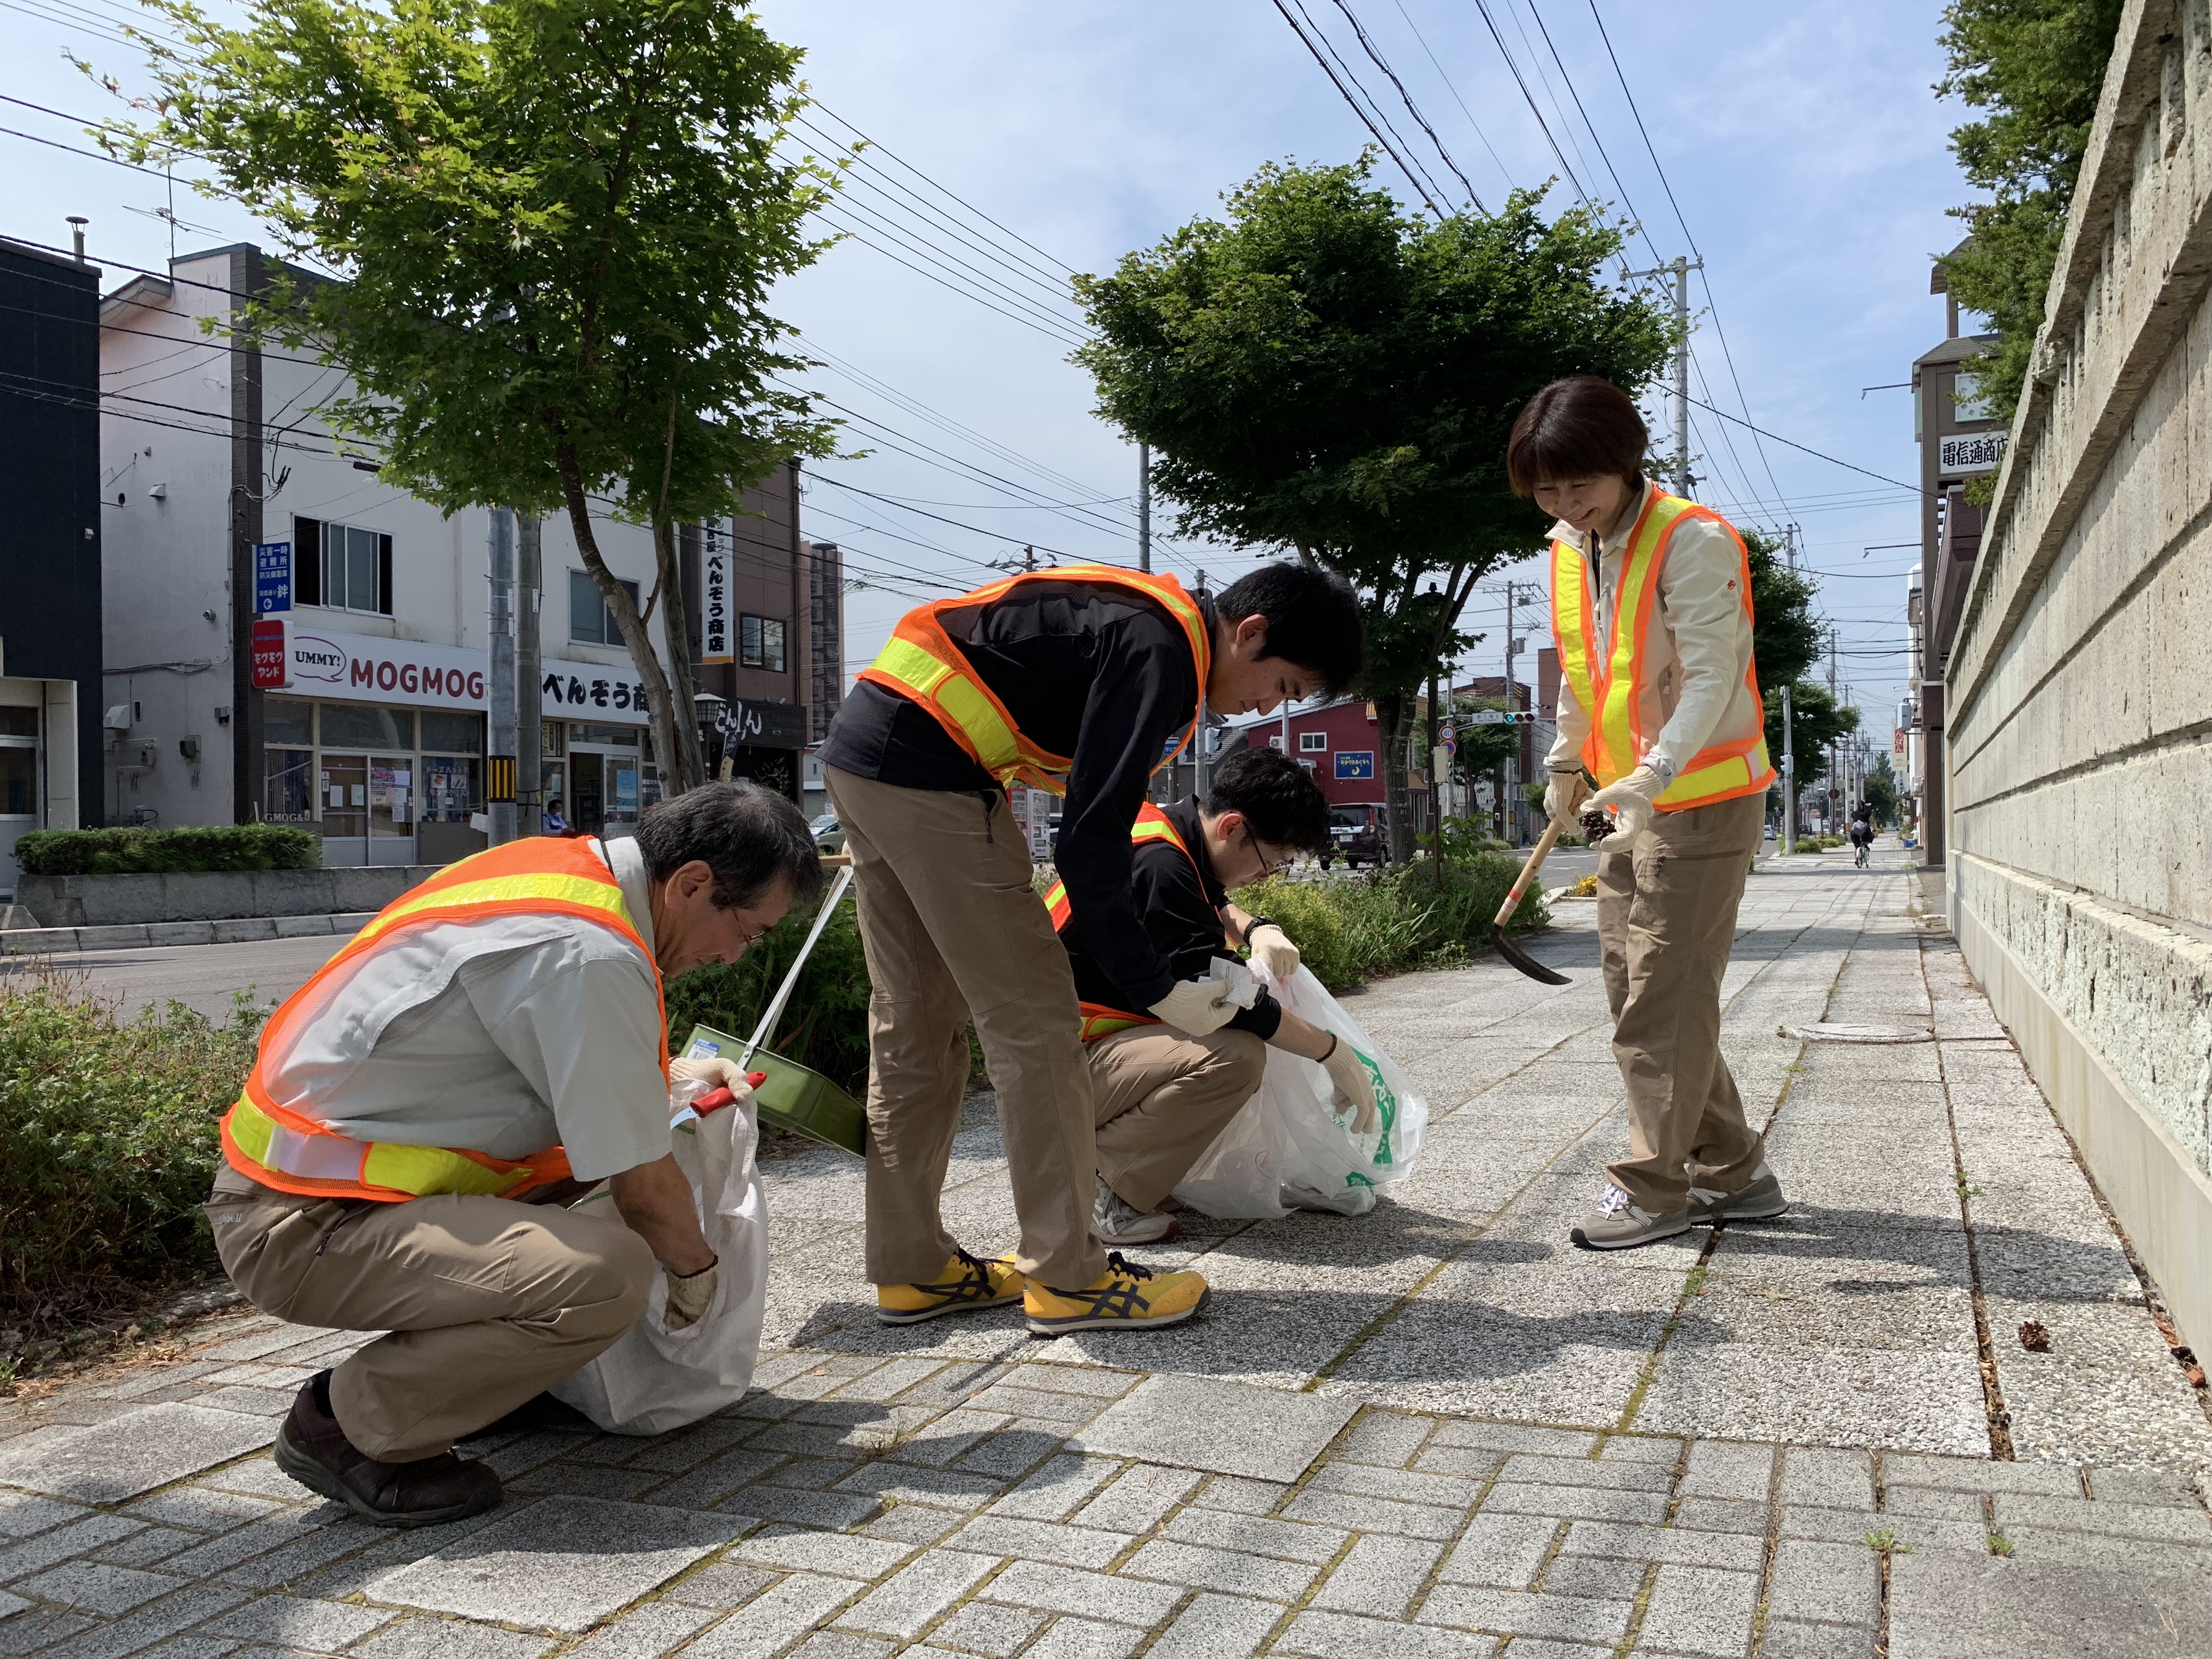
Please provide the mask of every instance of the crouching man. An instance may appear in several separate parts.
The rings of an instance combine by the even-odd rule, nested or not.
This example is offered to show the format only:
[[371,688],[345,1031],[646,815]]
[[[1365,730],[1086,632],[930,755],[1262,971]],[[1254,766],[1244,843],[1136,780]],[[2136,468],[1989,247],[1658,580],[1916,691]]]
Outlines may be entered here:
[[[716,1263],[671,1149],[662,979],[696,965],[732,960],[821,882],[817,852],[795,805],[749,783],[696,789],[647,811],[634,840],[528,838],[465,859],[394,901],[270,1018],[244,1091],[222,1123],[225,1161],[206,1207],[222,1265],[256,1308],[301,1323],[386,1334],[302,1386],[276,1443],[276,1464],[300,1483],[376,1523],[415,1527],[456,1520],[497,1504],[501,1481],[486,1465],[454,1457],[453,1443],[530,1401],[611,1346],[645,1312],[656,1273],[667,1276],[665,1321],[674,1329],[698,1321],[714,1301]],[[608,1177],[620,1221],[573,1214],[555,1200]]]
[[[1057,885],[1046,899],[1072,961],[1096,1106],[1097,1161],[1094,1230],[1108,1245],[1156,1243],[1176,1231],[1174,1218],[1156,1209],[1260,1087],[1268,1045],[1327,1066],[1340,1109],[1352,1109],[1359,1132],[1370,1130],[1376,1108],[1371,1079],[1350,1046],[1287,1011],[1265,989],[1249,1010],[1224,1005],[1199,1020],[1218,1018],[1203,1029],[1183,1029],[1138,1012],[1143,999],[1110,982],[1085,949],[1081,927]],[[1299,953],[1280,927],[1228,902],[1225,892],[1287,867],[1299,852],[1317,853],[1328,844],[1328,805],[1310,773],[1281,754],[1266,749],[1235,753],[1215,767],[1207,799],[1143,808],[1133,830],[1134,908],[1177,981],[1206,975],[1213,957],[1230,955],[1231,935],[1281,981],[1299,967]]]

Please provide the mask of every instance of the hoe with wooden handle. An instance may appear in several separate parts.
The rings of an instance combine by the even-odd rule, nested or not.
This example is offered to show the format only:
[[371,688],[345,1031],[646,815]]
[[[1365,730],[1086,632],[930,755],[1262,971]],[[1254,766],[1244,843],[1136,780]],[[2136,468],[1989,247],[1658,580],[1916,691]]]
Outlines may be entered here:
[[1568,977],[1534,960],[1508,939],[1504,930],[1562,830],[1563,825],[1556,819],[1547,826],[1493,921],[1492,944],[1501,956],[1526,975],[1547,984],[1563,985],[1571,983]]

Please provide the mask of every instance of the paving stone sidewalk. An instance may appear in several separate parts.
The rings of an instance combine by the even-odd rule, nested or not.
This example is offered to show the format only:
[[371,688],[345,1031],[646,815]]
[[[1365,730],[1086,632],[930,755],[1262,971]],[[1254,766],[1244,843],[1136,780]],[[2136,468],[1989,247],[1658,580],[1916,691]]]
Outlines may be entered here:
[[[249,1316],[226,1322],[185,1359],[0,1410],[0,1653],[185,1659],[343,1653],[374,1658],[870,1659],[895,1653],[1079,1656],[1753,1655],[2047,1659],[2212,1653],[2212,1427],[2070,1148],[1893,850],[1861,873],[1844,856],[1769,860],[1752,882],[1728,987],[1727,1049],[1796,1209],[1780,1224],[1725,1228],[1620,1256],[1576,1253],[1564,1238],[1626,1134],[1587,905],[1561,904],[1559,929],[1534,947],[1575,981],[1545,988],[1492,961],[1371,987],[1352,1006],[1414,1075],[1436,1114],[1420,1171],[1370,1216],[1188,1224],[1153,1264],[1201,1266],[1218,1291],[1206,1319],[1168,1333],[1029,1342],[1011,1311],[887,1330],[858,1278],[858,1169],[825,1152],[774,1164],[776,1263],[758,1389],[724,1415],[653,1440],[551,1433],[479,1443],[508,1481],[509,1503],[474,1523],[393,1535],[349,1519],[276,1474],[264,1449],[293,1389],[359,1339]],[[1009,1248],[1012,1216],[987,1102],[978,1103],[956,1150],[947,1213],[971,1249]],[[1815,1022],[1886,1024],[1915,1040],[1844,1044],[1790,1034]],[[2047,1353],[2021,1346],[2025,1321],[2048,1328]]]

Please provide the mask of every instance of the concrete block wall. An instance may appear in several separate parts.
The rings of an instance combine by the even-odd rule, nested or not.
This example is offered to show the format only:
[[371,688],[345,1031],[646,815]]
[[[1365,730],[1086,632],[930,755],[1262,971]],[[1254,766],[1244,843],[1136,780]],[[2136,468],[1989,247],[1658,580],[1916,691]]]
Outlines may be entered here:
[[1990,529],[1950,660],[1947,766],[1951,902],[1964,950],[2195,1346],[2212,1352],[2212,1277],[2201,1270],[2212,1236],[2212,839],[2203,803],[2212,799],[2212,2],[2133,0],[2124,13],[2008,459],[1989,515]]

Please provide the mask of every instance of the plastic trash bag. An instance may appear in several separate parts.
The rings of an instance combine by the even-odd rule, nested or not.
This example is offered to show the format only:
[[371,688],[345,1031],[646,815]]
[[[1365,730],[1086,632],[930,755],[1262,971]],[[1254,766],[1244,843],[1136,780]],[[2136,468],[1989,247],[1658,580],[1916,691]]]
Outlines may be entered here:
[[[656,1273],[647,1311],[614,1345],[550,1391],[608,1432],[653,1436],[686,1425],[743,1398],[757,1361],[765,1309],[769,1243],[767,1207],[756,1161],[758,1123],[750,1098],[700,1116],[690,1110],[690,1101],[712,1088],[704,1083],[678,1083],[671,1091],[672,1152],[693,1192],[707,1243],[719,1256],[716,1295],[706,1315],[689,1328],[672,1332],[665,1328],[666,1274]],[[572,1207],[617,1218],[611,1190],[605,1183]]]
[[1302,966],[1287,983],[1277,982],[1257,963],[1251,969],[1287,1011],[1337,1036],[1369,1058],[1377,1103],[1377,1129],[1364,1137],[1352,1132],[1352,1114],[1338,1115],[1333,1105],[1334,1089],[1324,1066],[1269,1046],[1261,1086],[1173,1191],[1178,1200],[1206,1214],[1224,1218],[1280,1218],[1300,1207],[1357,1216],[1372,1209],[1378,1189],[1404,1180],[1419,1156],[1429,1110],[1401,1069]]

